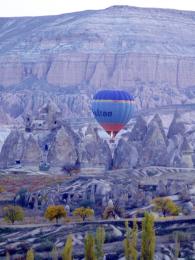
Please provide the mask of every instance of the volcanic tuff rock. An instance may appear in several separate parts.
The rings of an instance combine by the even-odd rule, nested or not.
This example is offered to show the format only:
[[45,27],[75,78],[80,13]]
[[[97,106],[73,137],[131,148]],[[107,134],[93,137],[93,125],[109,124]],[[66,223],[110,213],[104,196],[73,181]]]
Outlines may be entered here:
[[136,122],[131,132],[130,139],[130,140],[135,141],[143,141],[144,138],[147,132],[147,124],[143,117],[142,116],[138,116],[136,119]]
[[50,150],[49,148],[48,157],[48,162],[49,162],[54,166],[62,166],[68,163],[70,163],[74,164],[78,158],[76,146],[74,138],[74,136],[69,133],[67,133],[66,129],[63,127],[61,127],[57,132],[55,136],[52,144]]
[[167,141],[164,130],[162,126],[162,122],[159,116],[155,114],[155,117],[149,122],[147,133],[143,141],[143,147],[142,151],[140,155],[141,156],[140,160],[140,164],[143,165],[157,165],[166,166],[168,165],[167,146]]
[[41,159],[41,151],[37,141],[31,133],[30,134],[20,132],[16,130],[13,130],[8,136],[2,148],[0,155],[0,165],[2,168],[6,168],[15,164],[17,160],[25,163],[26,164],[39,164],[39,163]]
[[174,166],[175,167],[193,167],[193,150],[191,146],[186,137],[181,135],[182,134],[178,134],[169,139],[169,143],[167,149],[169,155],[170,161],[170,165]]
[[27,112],[27,108],[34,112],[42,105],[51,99],[60,107],[66,117],[90,117],[90,111],[89,107],[91,96],[98,90],[104,88],[121,88],[133,93],[136,97],[138,108],[144,108],[175,104],[193,103],[195,97],[194,93],[195,79],[195,49],[194,44],[195,38],[194,33],[195,27],[194,12],[154,9],[147,9],[124,6],[114,6],[104,10],[79,12],[54,16],[11,18],[0,18],[0,100],[3,110],[13,119]]
[[184,167],[190,168],[194,165],[193,161],[195,157],[193,150],[194,145],[192,135],[194,134],[194,130],[188,131],[188,135],[186,135],[186,124],[181,116],[176,112],[174,113],[173,119],[168,130],[168,135],[166,136],[163,124],[161,119],[158,114],[155,115],[148,125],[144,119],[140,116],[138,116],[133,128],[131,132],[122,135],[115,150],[113,164],[115,168],[120,168],[142,166],[152,165],[180,167]]
[[[109,147],[109,144],[98,135],[98,129],[90,125],[85,129],[80,129],[77,134],[67,123],[60,122],[56,125],[52,122],[57,122],[55,117],[48,121],[48,114],[41,109],[33,122],[33,127],[31,127],[31,120],[29,120],[30,126],[27,123],[25,131],[20,129],[11,131],[5,141],[0,154],[0,166],[4,168],[14,165],[16,161],[20,161],[24,165],[38,165],[41,161],[50,163],[51,166],[57,166],[61,167],[67,164],[75,164],[77,160],[82,166],[104,167],[107,169],[116,168],[114,169],[127,168],[132,168],[146,166],[168,166],[190,168],[194,165],[193,161],[195,157],[191,143],[190,135],[188,130],[188,135],[174,134],[171,138],[167,139],[160,117],[156,114],[148,124],[139,116],[131,132],[126,136],[125,134],[121,136],[116,147]],[[173,129],[173,123],[171,123],[168,133]],[[41,116],[45,119],[40,120]]]
[[131,168],[136,167],[138,160],[138,152],[135,146],[130,142],[126,142],[125,140],[121,139],[120,139],[118,144],[114,152],[113,163],[113,167],[117,169],[118,168]]
[[186,129],[185,123],[184,122],[179,111],[175,111],[173,119],[169,128],[169,130],[167,136],[168,138],[172,138],[175,135],[179,134],[183,135],[185,133]]
[[111,151],[106,141],[105,141],[98,136],[97,129],[95,129],[90,126],[89,126],[85,133],[85,135],[82,139],[82,141],[80,147],[80,159],[83,164],[84,165],[99,166],[103,166],[107,168],[110,168],[112,159],[112,156]]
[[77,154],[77,149],[75,137],[75,133],[71,132],[68,127],[63,127],[53,132],[49,132],[47,131],[39,133],[35,132],[30,133],[20,130],[13,130],[8,136],[2,148],[0,155],[0,167],[5,168],[15,165],[16,161],[20,161],[22,165],[39,165],[40,161],[44,161],[48,162],[53,166],[62,166],[67,163],[75,163],[78,157]]

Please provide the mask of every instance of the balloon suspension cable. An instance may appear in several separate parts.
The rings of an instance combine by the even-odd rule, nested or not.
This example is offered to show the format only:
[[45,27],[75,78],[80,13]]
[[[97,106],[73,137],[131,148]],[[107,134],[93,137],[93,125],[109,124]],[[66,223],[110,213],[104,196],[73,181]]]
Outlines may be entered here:
[[114,138],[115,136],[113,131],[111,131],[110,136],[111,136],[110,143],[114,143],[115,142]]
[[115,135],[113,131],[110,133],[111,140],[110,138],[109,143],[111,145],[109,145],[111,152],[112,158],[112,160],[114,156],[115,144],[116,146],[115,141]]

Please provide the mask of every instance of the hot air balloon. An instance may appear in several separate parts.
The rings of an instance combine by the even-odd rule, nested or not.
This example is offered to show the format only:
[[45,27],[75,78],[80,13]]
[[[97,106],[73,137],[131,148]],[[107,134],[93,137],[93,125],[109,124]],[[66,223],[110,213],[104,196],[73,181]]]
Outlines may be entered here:
[[98,92],[97,92],[93,98],[92,105],[92,111],[95,117],[98,122],[105,130],[111,137],[113,139],[116,135],[128,122],[131,118],[133,114],[134,106],[134,98],[130,94],[125,91],[117,90],[102,90]]

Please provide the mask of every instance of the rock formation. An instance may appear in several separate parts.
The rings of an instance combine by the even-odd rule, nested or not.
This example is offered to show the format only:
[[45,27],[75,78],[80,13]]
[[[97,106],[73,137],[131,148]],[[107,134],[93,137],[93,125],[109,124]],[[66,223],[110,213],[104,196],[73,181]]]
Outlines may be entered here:
[[179,167],[183,167],[192,168],[194,164],[193,161],[193,146],[192,148],[193,142],[193,138],[191,138],[191,133],[193,136],[193,131],[191,131],[187,132],[187,126],[184,119],[179,111],[175,111],[172,122],[171,123],[169,127],[167,137],[168,137],[167,152],[168,152],[169,164],[170,166]]
[[142,116],[138,116],[136,120],[136,122],[131,132],[130,139],[132,141],[143,141],[143,139],[144,139],[147,132],[147,124],[143,117]]
[[172,138],[173,136],[178,134],[182,135],[184,134],[186,130],[185,123],[184,123],[180,113],[178,112],[180,111],[175,111],[173,119],[169,128],[169,130],[167,136],[168,138]]
[[162,122],[158,115],[155,115],[155,116],[151,121],[148,126],[147,134],[146,135],[143,141],[143,147],[142,151],[140,155],[141,156],[140,161],[140,165],[156,165],[167,166],[168,164],[167,143],[167,141],[164,130],[162,126]]
[[8,136],[2,148],[0,155],[0,164],[1,168],[6,168],[11,166],[15,166],[16,162],[23,164],[30,164],[34,165],[39,164],[41,157],[41,150],[36,139],[31,135],[33,134],[25,133],[21,132],[17,130],[13,130]]
[[130,142],[126,142],[125,140],[121,139],[120,139],[118,144],[114,152],[113,163],[113,168],[132,168],[136,167],[138,160],[138,152],[135,146]]
[[69,134],[64,127],[62,127],[57,131],[48,153],[48,162],[53,166],[62,166],[68,163],[75,163],[78,157],[77,152],[74,136]]
[[91,128],[93,127],[88,127],[84,137],[80,146],[80,155],[81,161],[83,165],[100,166],[106,167],[107,169],[110,168],[112,161],[112,157],[110,149],[106,141],[103,140],[98,136],[97,129]]

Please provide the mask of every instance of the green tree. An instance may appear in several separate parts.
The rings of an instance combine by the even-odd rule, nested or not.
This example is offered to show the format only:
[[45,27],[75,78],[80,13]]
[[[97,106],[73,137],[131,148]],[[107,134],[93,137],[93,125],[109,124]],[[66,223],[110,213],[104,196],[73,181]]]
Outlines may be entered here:
[[83,221],[88,217],[93,216],[94,214],[94,210],[90,208],[89,208],[79,207],[81,208],[77,208],[73,211],[73,215],[76,216],[77,216],[81,217]]
[[141,254],[141,260],[152,260],[154,259],[155,245],[156,240],[155,236],[154,223],[154,217],[150,214],[146,212],[144,217],[142,221],[142,235]]
[[53,249],[52,247],[52,251],[51,254],[52,260],[58,260],[58,252],[56,246],[54,245]]
[[4,217],[5,221],[10,222],[11,222],[13,225],[15,221],[23,221],[24,217],[24,213],[23,209],[19,206],[7,205],[9,206],[4,207],[3,212],[4,210]]
[[134,219],[133,224],[132,234],[130,250],[131,252],[131,256],[132,260],[137,260],[137,242],[138,232],[138,228],[136,219]]
[[125,222],[126,234],[126,239],[125,237],[124,242],[125,258],[127,260],[131,260],[130,255],[130,247],[131,237],[131,233],[128,223],[128,221]]
[[98,227],[96,231],[95,242],[95,248],[97,260],[103,260],[104,254],[103,246],[105,241],[105,231],[103,227]]
[[44,217],[45,215],[45,218],[50,220],[51,222],[54,218],[56,221],[57,224],[58,222],[58,220],[63,217],[64,218],[66,218],[67,214],[66,210],[65,210],[63,205],[54,205],[52,206],[48,206],[48,209],[47,207]]
[[132,232],[130,229],[128,225],[128,222],[125,222],[126,230],[126,237],[124,241],[125,256],[126,260],[137,260],[137,237],[138,229],[136,219],[134,219],[133,223],[133,227]]
[[27,251],[26,260],[34,260],[34,252],[32,248]]
[[94,238],[92,234],[88,233],[86,236],[85,241],[85,260],[97,260],[95,253],[95,243]]
[[62,255],[62,259],[65,260],[72,260],[72,237],[70,234],[67,238],[66,243],[63,250]]
[[162,212],[162,213],[164,217],[168,215],[178,216],[177,215],[179,214],[180,210],[180,209],[172,200],[168,198],[163,198],[159,197],[153,200],[154,208],[155,211]]

